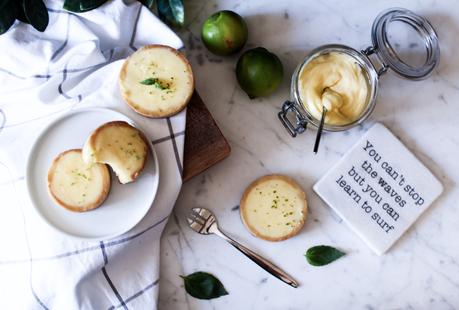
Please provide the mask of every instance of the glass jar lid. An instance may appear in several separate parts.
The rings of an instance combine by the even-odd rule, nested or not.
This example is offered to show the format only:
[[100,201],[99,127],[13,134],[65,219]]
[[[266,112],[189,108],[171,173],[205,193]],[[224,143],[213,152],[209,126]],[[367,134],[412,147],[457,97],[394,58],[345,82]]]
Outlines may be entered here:
[[427,19],[408,10],[400,8],[394,8],[383,12],[375,19],[372,28],[372,38],[373,46],[370,51],[376,53],[383,66],[383,72],[388,68],[392,69],[394,72],[403,77],[411,79],[422,79],[428,76],[439,63],[440,53],[438,38],[432,26]]

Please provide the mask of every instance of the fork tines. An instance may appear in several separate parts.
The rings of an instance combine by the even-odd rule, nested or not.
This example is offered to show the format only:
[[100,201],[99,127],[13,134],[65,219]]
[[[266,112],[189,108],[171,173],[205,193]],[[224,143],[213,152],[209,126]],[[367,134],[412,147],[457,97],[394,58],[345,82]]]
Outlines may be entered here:
[[193,208],[190,212],[187,218],[188,223],[192,229],[200,233],[208,234],[210,226],[215,222],[215,219],[211,212],[203,208]]

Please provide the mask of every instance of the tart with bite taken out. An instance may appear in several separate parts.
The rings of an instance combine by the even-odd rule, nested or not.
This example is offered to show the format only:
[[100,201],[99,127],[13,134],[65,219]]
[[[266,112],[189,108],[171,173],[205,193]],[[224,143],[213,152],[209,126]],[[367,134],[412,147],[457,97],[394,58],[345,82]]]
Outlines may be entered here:
[[140,174],[144,168],[148,158],[149,148],[147,140],[143,133],[135,127],[124,121],[113,121],[104,124],[96,129],[88,138],[83,148],[83,160],[87,163],[101,163],[109,165],[117,176],[121,184],[133,182]]

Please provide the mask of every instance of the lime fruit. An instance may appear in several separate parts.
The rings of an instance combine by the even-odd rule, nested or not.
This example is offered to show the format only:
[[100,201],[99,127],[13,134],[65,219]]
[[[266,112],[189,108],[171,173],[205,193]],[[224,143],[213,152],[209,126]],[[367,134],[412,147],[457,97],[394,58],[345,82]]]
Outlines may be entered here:
[[276,55],[261,47],[258,47],[253,49],[249,50],[242,54],[237,63],[236,72],[238,83],[251,99],[258,97],[267,96],[275,91],[283,80],[283,67],[281,61]]
[[247,26],[243,18],[235,12],[227,10],[220,11],[213,14],[205,21],[202,27],[201,36],[203,42],[207,49],[214,54],[224,56],[236,53],[241,50],[247,40],[248,34]]

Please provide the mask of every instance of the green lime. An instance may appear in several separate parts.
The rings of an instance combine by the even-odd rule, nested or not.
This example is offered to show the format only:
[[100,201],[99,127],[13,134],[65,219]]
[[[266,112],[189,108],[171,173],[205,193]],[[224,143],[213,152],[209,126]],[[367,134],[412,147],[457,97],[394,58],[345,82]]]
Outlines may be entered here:
[[247,26],[243,18],[233,11],[223,10],[225,11],[220,11],[213,14],[205,21],[202,27],[201,36],[202,40],[209,51],[217,55],[225,56],[235,53],[242,49],[247,40],[248,34]]
[[258,47],[253,49],[249,50],[242,54],[237,63],[236,72],[238,83],[251,99],[258,97],[267,96],[275,91],[283,80],[283,67],[281,61],[276,55],[261,47]]

